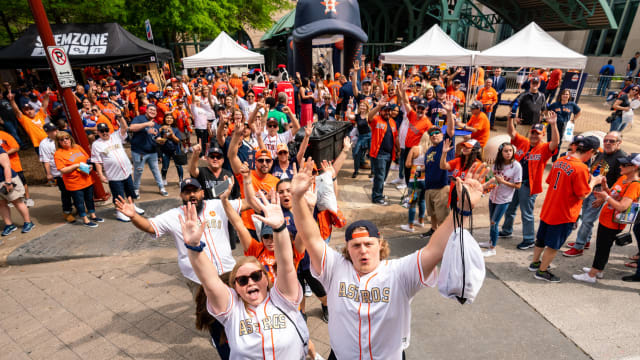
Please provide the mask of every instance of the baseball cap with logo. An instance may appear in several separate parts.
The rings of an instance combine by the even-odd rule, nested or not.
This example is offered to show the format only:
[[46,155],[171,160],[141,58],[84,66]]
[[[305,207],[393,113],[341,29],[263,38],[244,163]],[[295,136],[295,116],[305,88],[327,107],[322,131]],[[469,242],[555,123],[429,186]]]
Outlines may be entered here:
[[532,133],[534,131],[540,134],[543,134],[545,130],[545,128],[544,124],[538,123],[539,124],[534,124],[531,128]]
[[361,27],[360,10],[359,5],[357,1],[328,1],[306,0],[298,0],[296,9],[295,27],[293,31],[293,36],[296,41],[303,41],[312,39],[320,35],[326,34],[327,29],[331,29],[333,33],[340,33],[344,34],[345,38],[349,37],[363,43],[367,42],[368,37]]
[[48,132],[52,131],[57,130],[57,128],[53,123],[49,122],[43,126],[43,130],[46,132]]
[[108,131],[109,129],[108,125],[105,123],[99,123],[97,126],[97,131],[99,132]]
[[277,151],[278,155],[281,151],[286,151],[287,153],[289,152],[288,147],[285,143],[278,143],[277,146]]
[[426,109],[428,106],[428,102],[424,99],[420,99],[418,103],[417,104],[417,108],[421,108]]
[[582,148],[585,150],[597,150],[600,146],[600,141],[597,137],[593,136],[586,136],[581,140],[575,143],[577,146]]
[[470,109],[482,109],[482,103],[479,101],[476,100],[472,102],[470,106]]
[[582,135],[575,135],[573,139],[572,140],[571,144],[577,144],[579,142],[584,140],[584,136]]
[[261,230],[260,236],[263,237],[266,235],[273,235],[273,231],[272,227],[268,225],[264,225]]
[[211,146],[213,147],[210,147],[207,154],[217,154],[224,155],[224,153],[222,149],[220,147],[216,146]]
[[530,82],[533,83],[540,83],[540,78],[536,77],[532,77],[534,78],[531,78]]
[[263,148],[255,151],[255,158],[257,159],[265,157],[271,158],[271,154],[267,149]]
[[473,139],[470,139],[462,143],[462,147],[463,146],[467,148],[480,148],[480,144],[477,140]]
[[197,179],[193,178],[188,178],[181,183],[181,187],[180,188],[181,192],[184,192],[186,188],[191,187],[193,187],[197,189],[198,190],[202,189],[201,185]]
[[636,166],[640,166],[640,153],[632,153],[627,156],[622,158],[618,158],[619,163],[622,164],[631,164]]
[[[378,238],[380,237],[380,233],[376,225],[371,222],[367,220],[359,220],[350,224],[347,228],[345,232],[345,241],[349,241],[353,239],[364,237],[371,237]],[[367,230],[358,229],[360,228],[364,228]]]
[[446,91],[446,89],[445,88],[438,85],[438,87],[437,85],[434,89],[434,91],[437,93]]
[[99,99],[108,99],[109,95],[106,91],[104,92],[102,92],[99,97],[101,98]]

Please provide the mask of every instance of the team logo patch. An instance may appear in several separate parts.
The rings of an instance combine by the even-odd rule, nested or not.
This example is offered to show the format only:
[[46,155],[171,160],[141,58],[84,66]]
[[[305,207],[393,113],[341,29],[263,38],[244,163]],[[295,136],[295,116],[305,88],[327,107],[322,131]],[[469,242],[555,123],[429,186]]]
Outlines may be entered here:
[[214,217],[216,216],[216,212],[214,211],[210,211],[209,214],[209,216]]
[[330,12],[337,14],[337,10],[336,7],[339,3],[338,1],[334,0],[326,0],[321,2],[322,5],[325,5],[325,14],[327,14]]

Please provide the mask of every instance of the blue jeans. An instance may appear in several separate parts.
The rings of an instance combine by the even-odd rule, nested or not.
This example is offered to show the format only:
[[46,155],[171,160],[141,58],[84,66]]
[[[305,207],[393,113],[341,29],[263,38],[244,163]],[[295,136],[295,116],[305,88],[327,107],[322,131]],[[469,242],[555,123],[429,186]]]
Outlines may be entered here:
[[499,224],[506,211],[510,204],[510,203],[499,204],[495,204],[489,200],[489,207],[491,223],[490,228],[490,236],[491,246],[495,247],[497,243],[499,231]]
[[[425,183],[419,180],[415,185],[415,190],[409,190],[414,192],[413,196],[411,199],[409,206],[408,212],[408,216],[409,224],[413,224],[415,217],[416,212],[415,205],[418,204],[418,218],[423,219],[425,215],[426,210],[425,193]],[[415,182],[410,182],[408,186],[411,189],[414,183]]]
[[610,130],[608,131],[622,131],[626,126],[626,124],[622,124],[622,118],[621,116],[617,116],[612,122],[610,126]]
[[592,192],[583,200],[582,209],[582,222],[580,227],[579,227],[574,247],[577,250],[581,250],[585,248],[586,243],[591,241],[592,235],[592,231],[595,223],[598,219],[602,206],[595,208],[594,209],[591,205],[596,199]]
[[132,152],[134,171],[133,175],[134,187],[135,190],[139,190],[140,186],[141,178],[144,168],[145,163],[147,163],[152,172],[154,178],[159,188],[164,188],[159,168],[158,167],[158,153],[141,154],[143,153]]
[[120,196],[126,200],[129,196],[133,199],[137,198],[136,197],[133,182],[131,174],[129,177],[123,180],[117,181],[111,181],[110,180],[108,184],[112,195],[113,203]]
[[533,243],[535,239],[535,226],[533,214],[537,194],[533,195],[530,195],[530,189],[528,180],[525,180],[519,189],[514,192],[513,198],[506,211],[505,218],[502,228],[502,232],[509,234],[513,233],[513,225],[515,218],[517,208],[519,207],[521,212],[522,227],[523,243]]
[[358,139],[355,146],[352,151],[353,151],[354,167],[354,172],[358,172],[362,164],[365,160],[366,153],[369,150],[371,137],[371,133],[366,134],[358,135]]
[[598,83],[597,88],[596,95],[599,96],[605,96],[606,92],[608,89],[610,84],[611,78],[612,77],[606,76],[601,76]]
[[93,185],[91,185],[86,188],[74,191],[69,191],[72,197],[77,210],[78,216],[82,217],[87,216],[87,210],[89,214],[95,213],[95,206],[93,198]]
[[183,179],[183,169],[181,165],[179,165],[175,164],[175,154],[173,153],[162,152],[162,167],[161,172],[162,178],[166,178],[166,177],[170,163],[170,162],[173,158],[179,178],[180,183]]
[[384,183],[388,174],[391,162],[391,154],[384,152],[381,148],[378,153],[376,158],[371,158],[372,172],[374,176],[373,178],[372,197],[373,202],[384,200]]

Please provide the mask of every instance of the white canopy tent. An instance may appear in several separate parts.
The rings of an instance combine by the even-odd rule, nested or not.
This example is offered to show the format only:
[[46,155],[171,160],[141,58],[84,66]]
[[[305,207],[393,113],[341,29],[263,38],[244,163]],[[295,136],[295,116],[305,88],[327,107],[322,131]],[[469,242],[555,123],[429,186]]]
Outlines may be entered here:
[[473,60],[474,52],[463,48],[452,39],[436,24],[432,26],[429,30],[413,42],[400,50],[381,54],[380,58],[383,63],[398,64],[427,65],[435,65],[444,63],[448,66],[468,66],[472,64]]
[[182,59],[185,68],[244,65],[253,64],[264,64],[264,56],[258,53],[246,49],[240,45],[227,34],[223,30],[212,43],[199,53]]
[[498,44],[488,49],[481,52],[475,56],[475,65],[484,66],[482,65],[517,67],[541,67],[573,69],[584,69],[586,65],[587,57],[568,48],[540,28],[535,22],[531,23],[512,36]]

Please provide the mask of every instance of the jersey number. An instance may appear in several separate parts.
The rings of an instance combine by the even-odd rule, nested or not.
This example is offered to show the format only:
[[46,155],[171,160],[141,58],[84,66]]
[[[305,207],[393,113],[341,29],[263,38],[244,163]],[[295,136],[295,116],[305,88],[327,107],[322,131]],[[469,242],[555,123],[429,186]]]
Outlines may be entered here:
[[555,182],[553,188],[555,191],[557,188],[557,187],[561,173],[558,170]]

